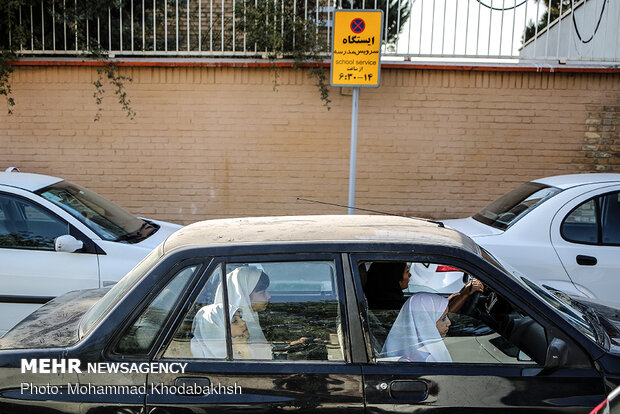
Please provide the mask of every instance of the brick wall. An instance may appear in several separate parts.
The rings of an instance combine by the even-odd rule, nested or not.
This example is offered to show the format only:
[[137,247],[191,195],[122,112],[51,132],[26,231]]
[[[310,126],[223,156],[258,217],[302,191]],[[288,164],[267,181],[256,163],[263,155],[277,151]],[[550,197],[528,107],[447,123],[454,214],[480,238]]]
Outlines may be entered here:
[[[217,217],[297,214],[346,213],[345,209],[298,202],[297,197],[347,204],[351,97],[342,95],[339,88],[331,88],[331,111],[325,110],[313,81],[302,71],[281,68],[278,91],[274,92],[271,70],[256,68],[199,68],[125,67],[120,72],[134,79],[126,88],[137,116],[133,121],[126,118],[107,85],[100,122],[92,122],[97,110],[93,96],[96,69],[85,67],[18,67],[11,79],[16,103],[13,116],[0,111],[0,167],[16,165],[25,171],[59,176],[89,187],[139,215],[182,223]],[[381,88],[360,91],[356,206],[435,218],[467,216],[517,184],[541,176],[588,171],[618,171],[618,110],[620,103],[620,78],[617,73],[552,73],[483,71],[383,69]]]
[[585,142],[582,148],[584,157],[581,161],[582,167],[586,170],[591,170],[593,166],[595,171],[606,172],[620,171],[620,98],[618,92],[611,92],[609,98],[602,99],[599,103],[593,104],[587,106],[588,114],[586,121],[587,130],[585,134]]

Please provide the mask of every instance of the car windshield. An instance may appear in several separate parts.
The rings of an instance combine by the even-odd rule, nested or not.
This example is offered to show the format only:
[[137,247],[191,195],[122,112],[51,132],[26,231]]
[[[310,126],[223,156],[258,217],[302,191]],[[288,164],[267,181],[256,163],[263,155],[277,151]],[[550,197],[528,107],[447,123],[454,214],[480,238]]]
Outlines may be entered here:
[[546,289],[538,285],[532,281],[513,270],[507,270],[512,268],[503,264],[489,252],[484,249],[481,249],[482,256],[496,267],[503,271],[506,275],[541,299],[541,301],[558,313],[566,320],[592,340],[599,343],[602,343],[596,331],[588,317],[573,305],[569,297],[562,292],[548,288]]
[[474,215],[473,218],[478,221],[493,227],[503,230],[509,227],[538,206],[561,191],[559,188],[553,187],[542,184],[532,182],[528,182],[500,197]]
[[84,314],[80,323],[79,330],[80,339],[92,329],[125,294],[131,290],[144,275],[157,263],[159,258],[163,255],[163,246],[160,245],[152,251],[117,283],[98,301]]
[[112,202],[94,192],[75,184],[65,181],[53,185],[37,191],[37,194],[59,206],[83,223],[104,240],[133,242],[137,242],[147,237],[156,230],[156,226],[138,218]]

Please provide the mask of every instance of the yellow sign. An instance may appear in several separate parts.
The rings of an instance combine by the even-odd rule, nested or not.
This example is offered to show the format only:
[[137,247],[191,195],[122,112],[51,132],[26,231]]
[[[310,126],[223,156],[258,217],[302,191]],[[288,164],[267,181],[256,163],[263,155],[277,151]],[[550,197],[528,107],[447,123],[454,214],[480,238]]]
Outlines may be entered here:
[[334,24],[332,49],[331,76],[331,86],[379,87],[380,79],[380,56],[382,36],[383,18],[383,10],[337,10],[334,14]]

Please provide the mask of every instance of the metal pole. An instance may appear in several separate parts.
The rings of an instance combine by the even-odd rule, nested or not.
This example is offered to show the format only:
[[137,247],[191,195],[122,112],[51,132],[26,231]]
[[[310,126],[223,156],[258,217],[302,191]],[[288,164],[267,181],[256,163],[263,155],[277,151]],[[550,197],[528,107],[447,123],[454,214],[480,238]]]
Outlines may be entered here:
[[353,87],[352,108],[351,135],[350,163],[349,182],[348,214],[353,216],[354,212],[355,202],[356,168],[357,133],[358,121],[359,93],[360,87]]

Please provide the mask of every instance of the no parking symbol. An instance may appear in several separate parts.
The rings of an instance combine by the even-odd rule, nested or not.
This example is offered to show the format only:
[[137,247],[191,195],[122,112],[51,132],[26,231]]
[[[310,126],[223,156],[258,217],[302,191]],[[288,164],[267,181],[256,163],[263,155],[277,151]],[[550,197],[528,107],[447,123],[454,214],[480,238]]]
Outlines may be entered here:
[[357,19],[353,19],[350,25],[351,29],[354,33],[359,34],[363,32],[366,26],[364,20],[360,18],[355,18]]

